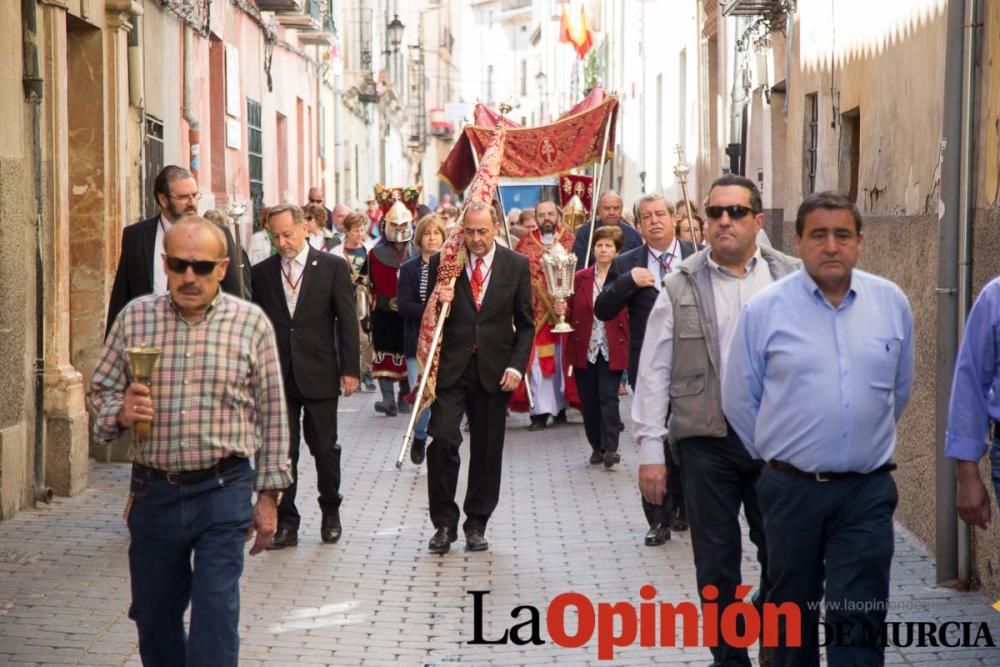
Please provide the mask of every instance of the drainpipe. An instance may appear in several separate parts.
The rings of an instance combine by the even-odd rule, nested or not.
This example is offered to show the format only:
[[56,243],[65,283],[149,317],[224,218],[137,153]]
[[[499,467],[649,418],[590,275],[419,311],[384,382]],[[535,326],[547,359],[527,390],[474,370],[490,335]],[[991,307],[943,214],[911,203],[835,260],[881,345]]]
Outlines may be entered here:
[[956,509],[956,486],[953,461],[945,457],[943,446],[955,361],[971,300],[973,139],[975,99],[974,68],[978,48],[979,0],[950,0],[948,7],[944,95],[943,140],[944,152],[941,169],[941,185],[937,321],[938,327],[936,426],[936,538],[937,583],[958,580],[969,581],[972,575],[972,556],[969,541],[969,526],[958,519]]
[[34,448],[33,455],[34,485],[33,494],[36,505],[41,502],[50,503],[53,495],[52,489],[45,482],[44,404],[45,342],[44,298],[45,292],[43,229],[42,213],[44,209],[41,105],[44,91],[44,83],[39,70],[37,1],[33,0],[21,0],[23,67],[23,88],[25,99],[30,109],[32,140],[31,153],[33,184],[35,203],[35,240],[36,244],[35,263],[35,326],[34,421]]
[[190,164],[190,171],[197,182],[198,180],[200,165],[200,122],[194,112],[193,94],[194,82],[194,37],[193,30],[189,25],[184,25],[183,88],[183,117],[189,126]]

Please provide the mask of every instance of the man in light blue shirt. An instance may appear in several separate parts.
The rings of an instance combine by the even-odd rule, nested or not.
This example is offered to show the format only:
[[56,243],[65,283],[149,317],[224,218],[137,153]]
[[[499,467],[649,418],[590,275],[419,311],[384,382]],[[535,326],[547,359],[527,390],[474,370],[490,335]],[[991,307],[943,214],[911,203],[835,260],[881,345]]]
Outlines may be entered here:
[[[968,524],[985,529],[991,520],[991,502],[978,470],[978,461],[986,454],[991,422],[1000,422],[1000,377],[995,370],[999,356],[997,333],[1000,329],[1000,278],[996,278],[985,286],[973,306],[967,320],[955,369],[946,430],[945,454],[956,461],[957,495],[957,509],[960,517]],[[993,484],[1000,499],[1000,432],[994,432],[990,451]]]
[[795,239],[804,268],[758,294],[745,307],[736,328],[723,384],[723,411],[751,455],[767,462],[757,486],[768,550],[769,602],[798,604],[802,617],[802,647],[777,647],[773,665],[819,665],[817,628],[820,600],[826,597],[825,614],[829,664],[882,665],[884,648],[864,637],[876,636],[885,617],[894,540],[892,517],[898,498],[892,475],[897,422],[910,396],[913,371],[913,328],[910,307],[903,292],[888,280],[854,269],[862,247],[861,217],[853,201],[837,193],[810,194],[798,210]]

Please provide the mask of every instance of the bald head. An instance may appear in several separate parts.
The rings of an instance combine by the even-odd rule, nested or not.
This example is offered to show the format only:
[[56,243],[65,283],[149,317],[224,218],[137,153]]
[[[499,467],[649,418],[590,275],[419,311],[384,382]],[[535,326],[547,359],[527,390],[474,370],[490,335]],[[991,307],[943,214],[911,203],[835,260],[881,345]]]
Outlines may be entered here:
[[225,234],[216,223],[208,219],[194,215],[190,215],[181,218],[164,233],[163,240],[163,250],[169,256],[173,256],[171,252],[182,246],[187,249],[197,249],[200,254],[207,254],[209,259],[219,259],[227,256],[228,249]]
[[202,315],[219,293],[219,286],[228,268],[227,243],[224,233],[216,224],[197,216],[186,216],[177,221],[165,234],[163,242],[164,250],[163,257],[168,289],[173,303],[183,317],[190,321]]
[[615,192],[609,190],[601,194],[598,200],[597,209],[597,216],[604,224],[611,225],[617,225],[621,220],[623,204],[622,198]]
[[311,187],[308,192],[308,197],[309,203],[314,204],[318,204],[322,205],[324,201],[324,195],[322,189],[318,187]]

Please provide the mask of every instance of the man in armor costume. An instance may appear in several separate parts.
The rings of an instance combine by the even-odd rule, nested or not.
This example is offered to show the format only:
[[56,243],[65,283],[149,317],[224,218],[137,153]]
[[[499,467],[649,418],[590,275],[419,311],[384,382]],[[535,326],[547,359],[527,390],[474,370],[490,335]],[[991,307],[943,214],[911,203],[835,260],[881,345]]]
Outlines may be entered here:
[[[373,303],[371,314],[373,357],[372,375],[378,382],[383,398],[375,403],[376,412],[389,416],[396,416],[399,412],[408,413],[411,407],[402,399],[409,391],[403,338],[404,320],[398,311],[397,294],[397,284],[400,265],[416,253],[411,244],[414,216],[401,193],[389,202],[383,202],[383,217],[381,225],[382,240],[369,252],[368,265]],[[398,400],[394,389],[399,382]]]

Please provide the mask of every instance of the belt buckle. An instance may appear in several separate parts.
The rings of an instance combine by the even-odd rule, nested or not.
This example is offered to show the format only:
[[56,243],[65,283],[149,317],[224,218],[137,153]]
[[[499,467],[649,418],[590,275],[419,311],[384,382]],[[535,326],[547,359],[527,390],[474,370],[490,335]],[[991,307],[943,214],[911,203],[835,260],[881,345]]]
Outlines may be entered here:
[[179,477],[180,473],[176,472],[166,472],[166,480],[170,483],[176,485],[180,484]]
[[831,478],[825,473],[817,472],[813,474],[817,482],[826,482],[831,481]]

